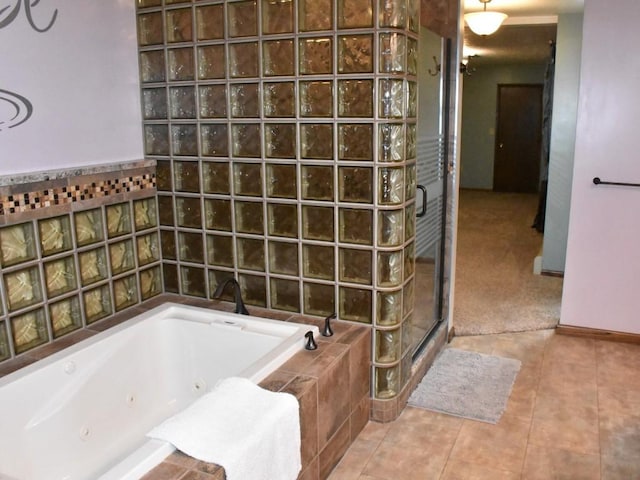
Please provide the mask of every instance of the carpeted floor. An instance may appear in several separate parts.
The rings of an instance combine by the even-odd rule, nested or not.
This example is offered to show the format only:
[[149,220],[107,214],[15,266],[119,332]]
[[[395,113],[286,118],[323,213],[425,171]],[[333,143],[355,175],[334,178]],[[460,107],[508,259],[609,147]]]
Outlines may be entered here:
[[454,302],[454,325],[456,335],[470,335],[515,332],[552,328],[558,324],[562,289],[562,278],[533,275],[533,261],[542,250],[542,234],[531,228],[537,208],[538,198],[535,194],[500,193],[461,189],[459,209],[455,295]]

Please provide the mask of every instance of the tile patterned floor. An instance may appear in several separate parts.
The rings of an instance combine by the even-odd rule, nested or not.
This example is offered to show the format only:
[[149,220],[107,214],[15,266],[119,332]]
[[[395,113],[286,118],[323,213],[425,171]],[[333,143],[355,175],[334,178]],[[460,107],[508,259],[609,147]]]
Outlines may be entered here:
[[369,423],[331,475],[328,480],[565,480],[640,480],[640,346],[560,335],[551,330],[479,336],[457,337],[450,343],[453,347],[519,359],[522,364],[505,413],[499,423],[494,425],[407,407],[396,421],[388,424]]

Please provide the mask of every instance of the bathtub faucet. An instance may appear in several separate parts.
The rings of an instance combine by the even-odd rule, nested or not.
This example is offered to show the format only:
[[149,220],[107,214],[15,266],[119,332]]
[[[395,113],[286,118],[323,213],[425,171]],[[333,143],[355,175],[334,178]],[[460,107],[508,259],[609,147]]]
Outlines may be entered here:
[[215,299],[219,299],[228,284],[233,284],[234,288],[234,299],[236,307],[234,312],[239,314],[250,315],[244,304],[241,293],[241,289],[239,283],[234,278],[230,278],[225,280],[218,285],[212,297]]

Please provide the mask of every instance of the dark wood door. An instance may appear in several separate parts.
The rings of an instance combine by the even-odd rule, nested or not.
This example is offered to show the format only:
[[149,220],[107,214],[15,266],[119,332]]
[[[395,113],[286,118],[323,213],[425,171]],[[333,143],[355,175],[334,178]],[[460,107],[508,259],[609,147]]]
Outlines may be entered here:
[[543,85],[503,85],[498,85],[497,121],[494,169],[494,191],[507,192],[533,193],[538,192],[541,148],[542,97]]

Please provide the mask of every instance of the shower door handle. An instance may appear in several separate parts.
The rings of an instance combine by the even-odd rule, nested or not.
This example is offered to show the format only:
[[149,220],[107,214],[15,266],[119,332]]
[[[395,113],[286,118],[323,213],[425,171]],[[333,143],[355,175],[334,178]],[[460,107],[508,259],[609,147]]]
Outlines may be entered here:
[[427,190],[425,186],[418,184],[416,188],[422,191],[422,197],[423,201],[421,211],[416,214],[417,218],[420,218],[426,215],[427,211]]

